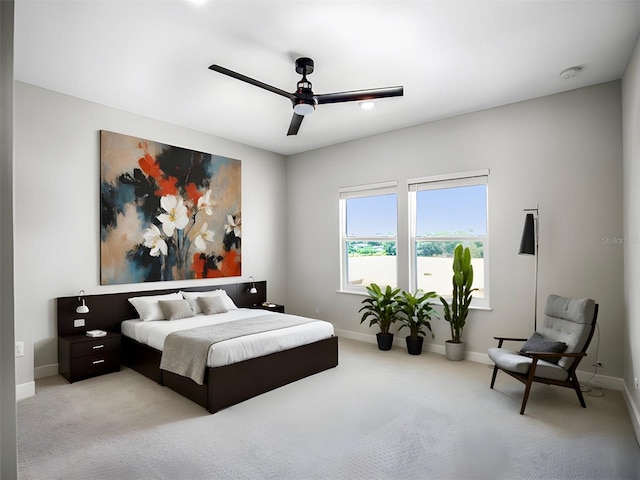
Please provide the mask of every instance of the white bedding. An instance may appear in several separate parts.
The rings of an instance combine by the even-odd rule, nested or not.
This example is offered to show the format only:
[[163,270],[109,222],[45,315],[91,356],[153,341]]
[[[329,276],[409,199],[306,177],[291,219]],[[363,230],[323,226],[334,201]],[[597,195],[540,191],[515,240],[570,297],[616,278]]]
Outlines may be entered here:
[[[266,355],[328,338],[334,335],[333,324],[320,320],[315,321],[291,327],[236,338],[212,345],[208,355],[207,366],[213,367],[226,365],[257,357]],[[258,309],[249,309],[242,308],[214,315],[205,315],[199,314],[194,317],[176,320],[143,321],[139,319],[122,321],[122,333],[126,336],[158,350],[162,350],[167,336],[171,333],[180,330],[264,315],[277,315],[276,313]]]

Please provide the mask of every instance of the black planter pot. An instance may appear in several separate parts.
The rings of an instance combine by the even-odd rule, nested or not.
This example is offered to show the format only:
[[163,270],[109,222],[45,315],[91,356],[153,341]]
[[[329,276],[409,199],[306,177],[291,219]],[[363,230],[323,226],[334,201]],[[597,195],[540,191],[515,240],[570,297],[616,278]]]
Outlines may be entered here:
[[416,338],[412,338],[411,336],[407,336],[406,339],[407,350],[409,354],[414,355],[420,355],[422,351],[424,337],[420,336]]
[[394,337],[394,333],[376,333],[377,338],[378,348],[385,351],[390,350],[392,347]]

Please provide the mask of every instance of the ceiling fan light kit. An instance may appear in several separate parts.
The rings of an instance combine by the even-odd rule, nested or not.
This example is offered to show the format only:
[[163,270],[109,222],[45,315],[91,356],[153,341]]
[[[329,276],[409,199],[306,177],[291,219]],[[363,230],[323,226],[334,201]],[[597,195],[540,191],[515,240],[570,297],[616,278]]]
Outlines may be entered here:
[[399,86],[322,94],[314,94],[311,83],[305,77],[314,72],[314,61],[307,57],[299,57],[295,63],[295,69],[297,73],[302,75],[302,79],[298,82],[296,92],[290,93],[285,91],[215,64],[210,66],[209,69],[272,92],[287,98],[293,103],[293,115],[287,135],[297,135],[304,116],[312,114],[318,104],[323,104],[359,101],[363,109],[373,108],[372,99],[403,96],[403,87]]
[[299,100],[294,104],[293,109],[296,114],[303,116],[312,113],[315,109],[315,103],[308,103],[302,100]]

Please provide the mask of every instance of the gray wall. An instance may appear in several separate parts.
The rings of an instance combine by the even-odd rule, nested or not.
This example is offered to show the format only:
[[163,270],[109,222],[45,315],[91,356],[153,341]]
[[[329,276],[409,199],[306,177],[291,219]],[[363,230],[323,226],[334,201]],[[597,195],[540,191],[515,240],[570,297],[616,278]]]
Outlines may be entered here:
[[[78,99],[18,82],[16,86],[15,248],[16,340],[25,342],[25,356],[17,359],[17,383],[24,391],[18,393],[27,396],[36,371],[36,377],[57,374],[57,345],[54,298],[61,296],[73,296],[83,289],[89,294],[158,288],[158,283],[133,285],[99,286],[99,130],[103,129],[242,160],[242,230],[243,281],[251,275],[257,280],[269,280],[269,299],[273,301],[285,303],[286,272],[283,260],[286,256],[285,217],[285,161],[282,156],[201,133]],[[226,283],[239,279],[193,280],[187,285]],[[171,288],[185,282],[163,282],[162,287]]]
[[[533,257],[517,255],[524,218],[523,208],[540,207],[539,312],[543,309],[546,296],[551,293],[574,297],[593,297],[600,305],[599,360],[605,365],[599,374],[621,378],[624,360],[620,342],[623,335],[623,246],[604,242],[603,238],[622,238],[622,156],[620,82],[613,82],[470,114],[296,155],[287,159],[289,261],[288,266],[288,308],[303,315],[315,315],[333,322],[341,334],[360,339],[376,332],[359,323],[358,309],[363,296],[339,293],[338,187],[393,180],[404,186],[409,178],[489,168],[489,204],[491,311],[472,311],[463,336],[471,358],[481,359],[495,342],[492,335],[529,335],[533,328]],[[435,340],[426,347],[439,352],[450,334],[446,322],[435,320]],[[407,196],[399,196],[399,222],[407,222]],[[593,342],[588,360],[581,365],[581,370],[590,371],[598,341]],[[400,248],[407,238],[399,238]]]
[[640,438],[640,392],[634,384],[640,377],[640,297],[638,293],[640,289],[640,192],[637,186],[640,182],[640,40],[639,38],[624,75],[622,83],[623,117],[624,185],[623,191],[624,225],[624,281],[625,303],[625,330],[620,342],[624,344],[624,358],[625,372],[624,377],[626,398],[630,399],[629,403],[633,413],[632,417],[637,437]]
[[13,42],[14,38],[14,1],[1,1],[0,6],[0,217],[2,221],[0,228],[0,402],[0,478],[11,479],[17,477],[16,414],[16,386],[14,344],[14,296],[13,273],[13,184],[14,144],[13,140],[14,128],[13,108],[14,96]]

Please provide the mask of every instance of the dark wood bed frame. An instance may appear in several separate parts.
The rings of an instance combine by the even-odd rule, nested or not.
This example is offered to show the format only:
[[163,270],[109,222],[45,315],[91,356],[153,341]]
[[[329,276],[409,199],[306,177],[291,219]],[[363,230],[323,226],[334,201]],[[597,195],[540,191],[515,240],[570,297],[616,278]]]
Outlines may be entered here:
[[[336,336],[306,345],[229,365],[207,369],[204,384],[199,385],[190,379],[159,369],[161,352],[127,337],[122,336],[122,364],[157,382],[170,388],[202,406],[212,413],[292,382],[334,367],[338,365],[338,340]],[[81,331],[97,329],[120,333],[122,321],[137,317],[136,311],[128,301],[129,297],[170,293],[178,291],[205,291],[219,289],[225,290],[238,307],[255,308],[266,300],[266,282],[254,282],[259,293],[250,295],[249,290],[253,283],[244,283],[130,292],[98,295],[88,295],[84,297],[90,312],[82,316],[87,324],[80,329],[73,326],[74,320],[80,316],[74,311],[78,305],[78,296],[57,298],[57,320],[59,336],[74,335]]]

